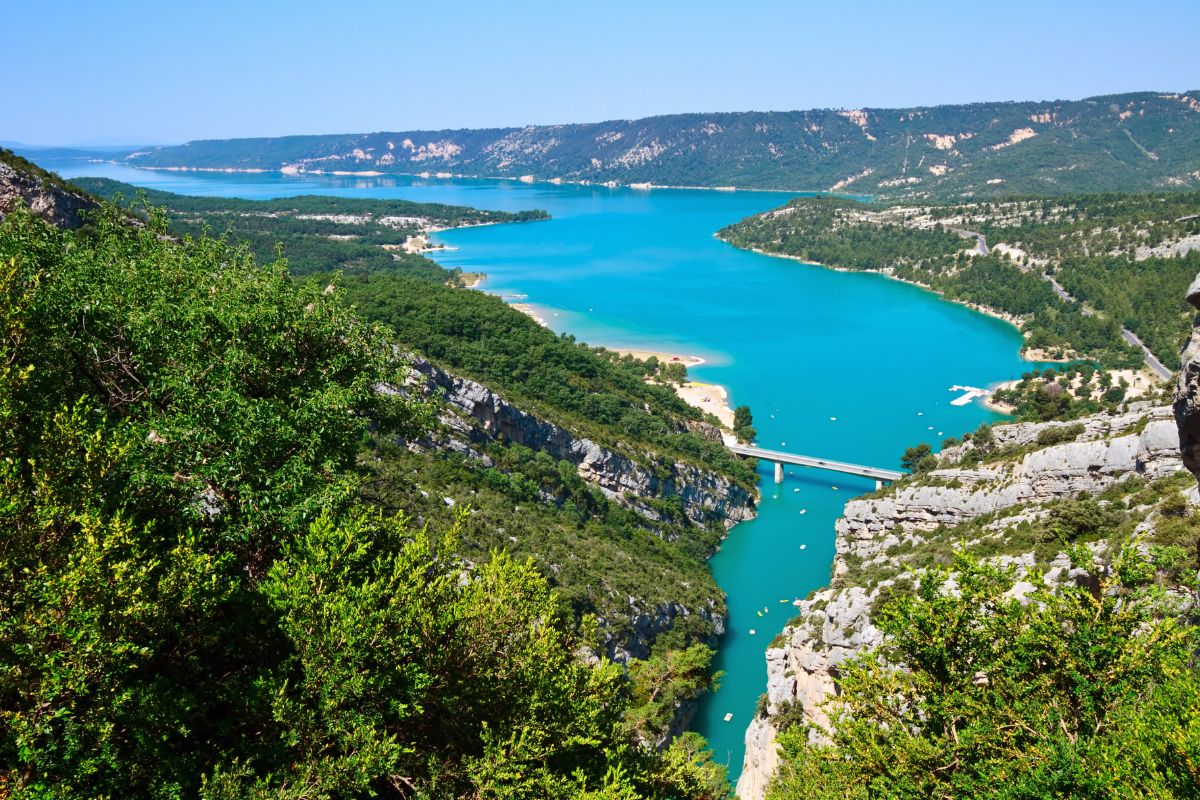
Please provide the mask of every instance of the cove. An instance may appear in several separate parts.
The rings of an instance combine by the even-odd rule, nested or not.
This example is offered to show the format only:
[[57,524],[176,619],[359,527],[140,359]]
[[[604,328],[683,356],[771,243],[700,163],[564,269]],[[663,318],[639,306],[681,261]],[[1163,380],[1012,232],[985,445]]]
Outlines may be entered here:
[[[391,197],[502,210],[547,209],[551,221],[444,231],[435,238],[449,249],[432,254],[444,265],[489,274],[482,289],[535,305],[552,328],[593,344],[669,351],[702,356],[707,363],[690,371],[695,379],[724,384],[733,403],[752,406],[761,446],[893,469],[905,447],[958,435],[996,417],[980,405],[950,406],[952,384],[983,386],[1018,376],[1031,367],[1018,357],[1021,335],[1008,325],[880,275],[841,272],[737,250],[712,235],[726,224],[786,202],[791,194],[684,190],[635,190],[478,180],[424,180],[420,178],[154,172],[111,164],[45,163],[67,177],[97,175],[178,193],[258,199],[308,193],[358,197]],[[789,468],[783,485],[775,485],[769,463],[760,467],[761,500],[758,519],[736,526],[709,564],[728,597],[729,620],[716,663],[726,674],[719,690],[701,701],[692,728],[705,735],[735,781],[741,769],[744,733],[766,681],[764,651],[793,614],[791,602],[828,583],[834,548],[834,523],[848,499],[874,489],[873,482],[811,469]]]

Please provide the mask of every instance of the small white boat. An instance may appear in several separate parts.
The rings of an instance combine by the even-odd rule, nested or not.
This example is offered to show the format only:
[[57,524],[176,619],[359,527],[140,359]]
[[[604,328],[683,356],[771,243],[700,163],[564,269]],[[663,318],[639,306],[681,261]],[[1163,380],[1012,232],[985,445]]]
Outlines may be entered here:
[[756,634],[756,630],[754,629],[749,629],[749,633],[750,635],[754,635]]
[[830,421],[837,421],[837,417],[833,416],[831,416],[830,419]]
[[785,599],[781,599],[779,602],[782,604],[785,604],[789,602],[786,598]]
[[733,713],[725,713],[723,720],[727,722],[731,720],[733,715],[731,714]]
[[800,491],[799,488],[794,488],[793,491],[794,493],[798,493]]
[[804,550],[806,549],[807,545],[805,544],[801,544],[799,547],[799,549]]
[[801,509],[799,513],[802,514],[800,515],[806,514],[807,510],[808,509]]
[[833,491],[838,491],[839,487],[835,485],[831,487]]

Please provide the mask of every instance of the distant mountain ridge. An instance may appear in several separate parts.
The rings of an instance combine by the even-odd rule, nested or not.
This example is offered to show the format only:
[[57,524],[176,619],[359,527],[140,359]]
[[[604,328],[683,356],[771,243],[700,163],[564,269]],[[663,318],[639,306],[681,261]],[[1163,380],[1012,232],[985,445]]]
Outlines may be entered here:
[[594,123],[463,130],[388,132],[199,141],[127,154],[126,162],[141,167],[322,172],[439,173],[580,182],[832,191],[901,198],[932,198],[1187,188],[1200,188],[1200,90],[1183,94],[1143,92],[1068,101],[999,102],[903,109],[828,109],[801,111],[686,114]]

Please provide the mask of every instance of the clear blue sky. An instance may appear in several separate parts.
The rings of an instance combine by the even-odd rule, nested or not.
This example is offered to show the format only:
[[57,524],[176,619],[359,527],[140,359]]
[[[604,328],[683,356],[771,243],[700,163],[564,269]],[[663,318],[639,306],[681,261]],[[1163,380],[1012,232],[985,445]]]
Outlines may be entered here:
[[1200,89],[1200,4],[1197,0],[948,2],[929,0],[857,2],[679,1],[438,2],[269,1],[1,0],[4,78],[0,83],[0,139],[42,144],[179,142],[197,138],[518,125],[637,117],[670,112],[864,106],[887,107],[991,100],[1073,98],[1124,91]]

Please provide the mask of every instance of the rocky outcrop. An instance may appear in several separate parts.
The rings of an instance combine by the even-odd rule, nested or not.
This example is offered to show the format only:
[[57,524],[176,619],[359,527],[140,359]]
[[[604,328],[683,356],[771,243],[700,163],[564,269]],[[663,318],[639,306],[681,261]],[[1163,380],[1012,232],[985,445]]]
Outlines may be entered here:
[[[1130,404],[1122,414],[1101,414],[1080,421],[1084,428],[1075,441],[1049,446],[980,465],[937,469],[920,479],[900,484],[888,496],[850,501],[837,525],[833,584],[798,604],[798,615],[767,652],[768,677],[766,715],[755,718],[746,732],[746,754],[737,794],[743,800],[760,800],[777,765],[774,718],[784,706],[821,725],[827,722],[820,704],[837,690],[837,667],[861,650],[880,644],[881,634],[871,623],[870,613],[878,597],[895,583],[884,579],[871,587],[848,585],[844,579],[853,564],[858,573],[901,565],[905,556],[943,526],[955,526],[988,514],[998,518],[984,529],[1000,531],[1020,521],[1044,515],[1048,501],[1098,493],[1120,481],[1139,475],[1151,480],[1178,472],[1182,467],[1176,430],[1169,408]],[[992,428],[996,446],[1017,453],[1037,442],[1039,435],[1067,423],[1019,423]],[[1077,576],[1064,553],[1041,565],[1051,583]],[[1033,552],[997,557],[996,562],[1013,566],[1020,572],[1036,565]],[[953,464],[969,454],[974,444],[944,450],[940,462]]]
[[474,453],[472,445],[493,441],[511,442],[547,453],[554,459],[574,464],[580,477],[601,489],[608,497],[633,509],[649,519],[659,520],[661,515],[648,500],[677,497],[687,518],[702,527],[716,521],[727,528],[755,516],[755,496],[751,491],[712,469],[681,462],[663,462],[659,455],[646,452],[629,455],[605,447],[522,410],[482,384],[449,373],[418,357],[413,363],[416,385],[426,394],[441,396],[455,413],[444,415],[443,421],[450,435],[446,447]]
[[[844,536],[856,556],[869,560],[876,557],[879,551],[894,544],[886,534],[898,525],[909,531],[956,525],[983,515],[1025,504],[1037,505],[1057,498],[1098,493],[1113,483],[1135,473],[1153,479],[1177,470],[1180,464],[1176,432],[1168,409],[1133,403],[1123,415],[1097,415],[1083,421],[1084,430],[1075,441],[1034,450],[1016,461],[970,468],[933,470],[926,482],[904,485],[883,499],[850,501],[837,525],[839,540]],[[1036,441],[1039,433],[1064,423],[1028,423],[994,428],[997,445],[1020,448]],[[942,461],[955,462],[973,447],[969,444],[945,450]]]
[[[754,517],[756,495],[718,472],[692,464],[665,462],[655,453],[625,454],[603,446],[521,409],[481,383],[451,374],[422,358],[409,355],[412,372],[406,391],[444,400],[440,429],[408,445],[420,449],[453,451],[490,464],[482,445],[492,442],[516,443],[574,465],[580,477],[598,487],[605,495],[656,522],[662,518],[650,500],[677,497],[688,520],[706,526],[715,522],[727,527]],[[724,610],[714,602],[693,608],[677,602],[647,603],[644,599],[630,596],[623,607],[597,619],[606,656],[620,662],[647,657],[656,638],[683,619],[694,615],[705,620],[715,636],[723,635],[725,626]],[[682,708],[675,724],[682,730],[691,706]],[[546,496],[547,503],[557,498]]]
[[48,174],[43,173],[31,164],[29,170],[16,168],[0,159],[0,219],[22,204],[57,227],[73,229],[83,225],[86,212],[97,210],[100,206],[95,200],[81,193],[69,190]]
[[[658,636],[672,629],[678,621],[694,614],[708,622],[711,626],[715,638],[725,634],[725,618],[723,613],[711,605],[693,609],[676,602],[667,603],[647,608],[637,597],[627,597],[627,612],[629,623],[610,627],[608,619],[601,615],[596,616],[604,649],[611,660],[625,663],[634,658],[644,659],[649,656],[654,642]],[[620,637],[610,632],[615,628],[622,630]]]
[[[1194,327],[1189,341],[1183,349],[1174,402],[1174,412],[1176,420],[1181,454],[1186,467],[1200,480],[1200,319]],[[1187,301],[1194,307],[1200,310],[1200,276],[1196,277],[1187,292]]]

